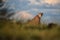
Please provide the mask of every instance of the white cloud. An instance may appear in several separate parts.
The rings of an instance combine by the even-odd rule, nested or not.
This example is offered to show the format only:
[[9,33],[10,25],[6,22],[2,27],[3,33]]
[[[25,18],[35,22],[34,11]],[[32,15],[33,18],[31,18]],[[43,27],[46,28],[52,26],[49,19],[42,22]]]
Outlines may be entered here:
[[29,0],[31,5],[36,4],[34,5],[39,5],[40,3],[36,1],[38,0]]
[[59,3],[60,3],[60,1],[58,0],[43,0],[42,3],[46,3],[50,5],[55,5]]
[[10,18],[17,20],[24,20],[25,21],[33,18],[33,15],[26,11],[19,11],[21,12],[17,12],[13,17]]
[[31,10],[37,11],[40,9],[35,8]]
[[31,5],[33,4],[38,5],[49,4],[46,6],[51,5],[53,6],[59,4],[60,2],[59,0],[39,0],[39,2],[36,0],[29,0]]
[[9,0],[2,0],[3,2],[7,2]]
[[7,0],[2,0],[4,2]]
[[25,19],[28,19],[32,17],[33,16],[29,13],[25,11],[22,11],[17,14],[20,14],[21,17]]
[[31,4],[35,4],[36,2],[36,0],[29,0]]

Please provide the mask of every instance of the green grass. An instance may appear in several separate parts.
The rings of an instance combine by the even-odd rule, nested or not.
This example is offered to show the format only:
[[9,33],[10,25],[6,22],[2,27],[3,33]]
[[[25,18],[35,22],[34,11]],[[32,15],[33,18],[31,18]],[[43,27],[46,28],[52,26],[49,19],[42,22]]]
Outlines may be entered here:
[[12,22],[8,21],[4,21],[2,22],[1,20],[0,25],[0,40],[60,40],[60,26],[57,26],[53,28],[49,29],[48,30],[48,25],[44,24],[40,24],[35,26],[31,25],[28,25],[28,26],[25,24],[19,24]]

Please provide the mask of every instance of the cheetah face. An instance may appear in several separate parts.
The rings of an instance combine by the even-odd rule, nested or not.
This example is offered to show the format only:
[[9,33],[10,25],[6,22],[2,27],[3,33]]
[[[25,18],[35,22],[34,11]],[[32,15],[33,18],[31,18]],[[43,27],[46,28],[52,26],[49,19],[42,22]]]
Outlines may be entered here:
[[42,17],[43,13],[39,13],[38,16],[41,17]]

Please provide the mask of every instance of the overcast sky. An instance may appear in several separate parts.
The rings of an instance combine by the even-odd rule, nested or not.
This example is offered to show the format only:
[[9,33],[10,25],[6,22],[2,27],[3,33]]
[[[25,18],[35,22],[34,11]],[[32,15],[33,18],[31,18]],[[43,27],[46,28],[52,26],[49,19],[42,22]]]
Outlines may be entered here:
[[[9,6],[9,10],[13,9],[16,13],[14,17],[16,18],[14,19],[21,19],[19,18],[21,15],[25,15],[24,18],[28,18],[33,17],[39,13],[39,12],[43,12],[44,14],[42,18],[42,22],[47,22],[45,23],[54,22],[60,23],[60,0],[7,0],[7,3],[5,3]],[[28,17],[28,15],[29,15],[29,16]]]

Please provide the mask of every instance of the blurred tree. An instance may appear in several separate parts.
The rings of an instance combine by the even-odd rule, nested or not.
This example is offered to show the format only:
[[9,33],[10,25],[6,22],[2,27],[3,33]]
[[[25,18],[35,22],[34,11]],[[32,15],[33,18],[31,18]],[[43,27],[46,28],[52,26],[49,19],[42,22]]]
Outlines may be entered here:
[[3,5],[3,0],[0,0],[0,7],[4,6]]
[[5,16],[7,12],[7,9],[5,8],[0,10],[0,14],[1,16]]
[[3,0],[0,0],[0,4],[2,1]]
[[5,5],[4,4],[3,0],[0,0],[0,19],[5,19],[6,17],[5,16],[7,13],[7,8],[1,8]]
[[[3,19],[4,20],[4,19],[9,19],[9,17],[11,17],[14,14],[14,12],[13,13],[8,13],[9,11],[8,11],[9,6],[8,7],[4,6],[5,5],[5,2],[3,2],[3,0],[0,0],[0,19]],[[13,11],[11,10],[11,11]],[[6,4],[7,5],[7,4]],[[4,7],[3,6],[4,6]],[[3,8],[2,7],[3,7]]]

